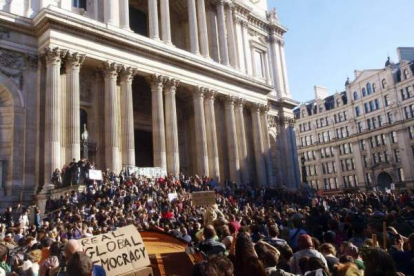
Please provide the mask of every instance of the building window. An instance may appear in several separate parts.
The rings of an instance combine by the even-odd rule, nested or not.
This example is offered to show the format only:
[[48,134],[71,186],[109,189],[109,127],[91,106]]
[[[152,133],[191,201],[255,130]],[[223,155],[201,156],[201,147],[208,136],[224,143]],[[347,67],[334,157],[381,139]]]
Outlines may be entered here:
[[390,102],[389,95],[385,95],[384,98],[385,106],[389,106],[390,104]]
[[387,84],[387,82],[385,78],[383,79],[382,80],[382,88],[385,89]]
[[356,118],[357,116],[358,118],[361,114],[361,111],[359,106],[355,107]]
[[400,152],[399,149],[394,149],[394,154],[395,162],[399,163],[400,162],[401,162]]
[[381,105],[379,99],[375,99],[374,101],[375,103],[375,107],[376,109],[380,109],[381,107]]
[[405,179],[404,175],[403,168],[400,168],[397,170],[398,174],[398,178],[400,182],[403,182]]
[[363,156],[364,167],[367,168],[368,168],[368,156],[366,155]]
[[404,89],[401,89],[400,91],[401,95],[401,99],[404,100],[408,98]]
[[361,150],[365,150],[366,148],[366,144],[365,140],[360,140],[360,144]]
[[398,139],[397,138],[397,133],[394,131],[393,130],[390,134],[391,138],[391,142],[393,143],[397,143]]
[[378,126],[381,127],[382,127],[383,124],[382,117],[380,114],[377,118],[378,118]]
[[369,104],[367,101],[365,104],[364,102],[365,113],[369,113],[370,111]]
[[365,88],[362,88],[362,94],[364,98],[367,94],[366,93],[366,92]]
[[358,100],[359,96],[358,98],[358,92],[355,91],[353,94],[353,98],[354,100]]
[[367,94],[370,95],[372,94],[372,88],[370,83],[367,83],[366,87],[367,89]]
[[410,110],[408,106],[404,107],[404,110],[405,118],[408,119],[410,118]]
[[394,122],[393,119],[393,117],[392,112],[387,112],[387,115],[388,123],[391,124]]
[[406,81],[409,77],[409,73],[408,69],[405,69],[404,72],[404,77]]
[[386,145],[387,144],[386,135],[385,134],[381,134],[381,139],[382,145]]
[[374,94],[376,91],[376,85],[374,82],[372,85],[372,90]]
[[409,128],[408,126],[409,138],[412,139],[414,138],[414,127],[413,126],[410,126]]
[[264,78],[264,70],[263,53],[259,51],[255,50],[254,53],[255,66],[256,72],[256,76],[263,78]]
[[87,9],[87,1],[85,0],[73,0],[73,6],[77,8],[81,8],[85,10]]
[[363,129],[362,122],[358,122],[357,125],[358,129],[358,133],[362,133]]
[[372,185],[372,178],[370,173],[366,173],[365,175],[366,177],[366,181],[368,185]]

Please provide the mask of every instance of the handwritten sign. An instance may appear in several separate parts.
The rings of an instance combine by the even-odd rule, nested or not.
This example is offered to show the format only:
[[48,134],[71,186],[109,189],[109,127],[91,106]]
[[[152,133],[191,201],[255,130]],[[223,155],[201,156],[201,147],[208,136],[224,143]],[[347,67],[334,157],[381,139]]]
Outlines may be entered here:
[[206,192],[194,192],[191,194],[191,198],[193,203],[193,205],[212,205],[216,203],[215,196],[215,192],[213,191],[208,191]]
[[140,234],[132,224],[112,232],[79,240],[80,241],[85,252],[91,259],[94,264],[101,265],[106,272],[106,276],[115,276],[133,272],[139,269],[150,265],[150,261],[144,244]]
[[159,167],[134,167],[130,166],[126,168],[127,175],[130,176],[133,174],[134,174],[137,176],[144,176],[150,178],[162,178],[166,176],[167,174],[167,170]]
[[102,177],[102,171],[100,170],[89,170],[89,179],[94,180],[100,180],[104,179]]

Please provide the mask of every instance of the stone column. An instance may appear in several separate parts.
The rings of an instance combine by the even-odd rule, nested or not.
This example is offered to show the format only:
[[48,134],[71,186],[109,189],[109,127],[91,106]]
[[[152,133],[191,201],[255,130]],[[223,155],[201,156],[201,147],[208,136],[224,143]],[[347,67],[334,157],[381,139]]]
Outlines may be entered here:
[[209,36],[209,40],[211,43],[213,60],[217,62],[220,62],[219,49],[218,37],[217,26],[217,15],[213,5],[211,6],[209,10],[210,21],[209,32],[208,31]]
[[45,154],[44,158],[45,162],[45,166],[44,170],[45,176],[44,178],[45,184],[50,182],[53,171],[57,168],[61,169],[61,159],[60,155],[61,147],[60,143],[61,139],[61,118],[60,114],[61,110],[60,71],[61,63],[61,59],[66,55],[67,51],[57,48],[48,48],[45,50],[46,66],[46,80],[45,103]]
[[199,54],[199,45],[198,36],[197,21],[197,17],[195,0],[188,0],[189,23],[190,35],[190,40],[191,52],[195,54]]
[[243,34],[243,20],[239,18],[237,18],[236,21],[236,29],[235,27],[236,33],[237,45],[238,63],[239,67],[237,68],[239,69],[243,72],[246,72],[245,59],[244,45]]
[[239,66],[237,60],[237,53],[235,36],[234,31],[233,15],[232,8],[233,10],[232,4],[229,3],[227,6],[226,13],[226,23],[227,29],[228,47],[229,59],[230,65],[236,68],[236,69],[240,67]]
[[243,22],[242,24],[243,26],[242,32],[243,36],[243,44],[245,61],[246,71],[249,75],[252,75],[253,73],[253,66],[251,52],[250,48],[251,49],[248,36],[248,22],[244,21]]
[[266,164],[267,180],[268,185],[272,185],[276,183],[274,183],[273,170],[273,164],[271,151],[271,147],[269,135],[268,124],[267,115],[268,117],[268,108],[267,106],[261,109],[261,121],[263,137],[263,141]]
[[272,66],[272,74],[274,86],[276,90],[277,95],[276,96],[280,98],[284,96],[284,87],[283,83],[282,66],[280,55],[279,40],[274,33],[269,36],[270,49],[272,60],[271,64]]
[[287,70],[285,58],[284,43],[283,41],[280,41],[279,45],[280,49],[281,62],[282,66],[284,89],[284,96],[290,98],[290,92],[289,87],[287,74]]
[[165,83],[164,96],[165,94],[165,126],[166,144],[166,148],[167,164],[168,172],[175,176],[178,176],[180,172],[180,161],[179,157],[178,134],[177,118],[176,105],[176,90],[180,82],[176,79],[168,79]]
[[129,0],[121,0],[119,1],[120,13],[120,26],[121,28],[126,30],[130,30],[129,13]]
[[155,40],[159,40],[159,35],[158,16],[158,8],[157,1],[159,0],[148,0],[148,8],[149,28],[149,37]]
[[164,111],[163,98],[163,85],[165,78],[159,75],[152,75],[146,78],[151,87],[152,99],[152,129],[153,143],[154,163],[154,167],[159,167],[167,169],[165,137]]
[[221,63],[227,66],[229,65],[228,47],[227,42],[227,38],[225,24],[224,4],[224,0],[220,0],[218,1],[217,2],[217,17],[219,37],[219,41],[220,53]]
[[260,105],[256,104],[257,105],[252,106],[251,112],[252,116],[252,128],[254,143],[254,148],[256,165],[257,181],[257,187],[265,186],[267,182],[266,165],[264,153],[263,142],[263,136],[260,117]]
[[161,14],[161,37],[163,42],[167,44],[172,45],[171,38],[171,34],[170,17],[170,13],[169,0],[160,0]]
[[208,37],[207,20],[206,15],[205,0],[197,0],[197,1],[198,23],[200,36],[200,47],[201,53],[203,57],[208,58],[210,57],[209,52],[209,44]]
[[79,76],[81,65],[85,59],[85,55],[80,55],[77,53],[70,53],[66,61],[66,77],[67,85],[66,83],[67,93],[67,146],[66,150],[67,160],[72,160],[73,158],[79,161],[81,156],[80,151],[80,140],[81,136],[80,115],[80,87]]
[[230,175],[231,181],[235,182],[240,185],[240,165],[237,145],[238,145],[236,126],[235,116],[234,109],[235,101],[234,97],[230,96],[226,98],[225,107],[226,121],[227,137],[227,141],[229,160]]
[[117,23],[116,12],[118,7],[115,6],[120,3],[117,2],[119,1],[108,0],[105,0],[104,3],[104,10],[105,16],[104,14],[105,22],[105,23],[111,25],[115,26],[119,25]]
[[130,67],[124,67],[120,73],[121,99],[120,101],[121,105],[121,122],[122,144],[122,166],[135,166],[135,151],[134,128],[133,99],[132,92],[132,84],[133,80],[136,70]]
[[216,122],[214,105],[215,97],[217,93],[213,90],[209,90],[205,95],[204,105],[205,109],[206,132],[207,138],[207,143],[209,162],[209,176],[220,182],[220,177],[219,160],[217,139]]
[[106,166],[110,171],[114,171],[115,173],[119,173],[121,167],[119,163],[119,137],[118,128],[119,108],[117,105],[118,101],[117,80],[119,68],[115,63],[111,63],[107,62],[104,66],[105,80],[105,155],[106,157],[105,162]]
[[236,111],[235,109],[236,115],[237,134],[238,140],[238,149],[240,161],[241,173],[242,180],[243,184],[250,183],[249,169],[247,157],[248,153],[247,149],[247,145],[245,129],[244,114],[243,110],[244,108],[245,100],[239,99],[236,103]]
[[195,130],[196,142],[195,140],[197,151],[197,168],[198,168],[197,172],[202,175],[206,175],[209,176],[209,166],[207,139],[205,117],[204,102],[205,88],[198,87],[194,92],[193,97],[194,108],[195,126]]

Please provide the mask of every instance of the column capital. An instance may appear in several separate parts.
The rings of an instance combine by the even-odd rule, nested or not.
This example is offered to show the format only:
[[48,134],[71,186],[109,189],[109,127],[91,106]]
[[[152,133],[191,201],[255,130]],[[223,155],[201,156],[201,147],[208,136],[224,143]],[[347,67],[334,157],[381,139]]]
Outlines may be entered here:
[[132,82],[135,75],[136,75],[137,71],[137,69],[132,67],[123,66],[120,68],[120,72],[121,82]]
[[232,95],[228,95],[224,97],[225,103],[225,107],[228,108],[232,108],[234,109],[236,99],[238,99],[234,96]]
[[103,70],[105,77],[110,78],[117,78],[120,68],[118,64],[117,64],[113,62],[107,61],[103,64]]
[[81,65],[82,65],[86,58],[86,55],[77,53],[78,52],[68,52],[66,56],[66,67],[68,68],[72,67],[74,69],[80,69]]
[[66,55],[68,51],[64,49],[61,49],[57,47],[54,48],[50,47],[46,47],[44,50],[43,54],[44,58],[45,56],[46,64],[54,64],[61,63],[61,61]]
[[165,77],[161,75],[157,74],[153,74],[153,75],[148,76],[145,78],[147,82],[151,87],[151,89],[156,89],[154,88],[161,89],[162,89],[164,85],[165,81]]
[[206,89],[205,94],[205,98],[210,100],[214,101],[217,96],[218,92],[216,90],[212,89]]
[[197,86],[195,90],[194,95],[195,95],[199,97],[204,99],[208,90],[209,89],[199,86]]
[[237,97],[236,102],[237,107],[241,108],[242,109],[243,109],[246,103],[246,100],[242,98],[238,98]]
[[165,94],[170,93],[175,93],[180,83],[181,82],[177,79],[173,78],[165,78],[164,83],[164,85],[166,89],[164,91]]
[[270,108],[268,105],[261,105],[260,109],[262,113],[267,114]]

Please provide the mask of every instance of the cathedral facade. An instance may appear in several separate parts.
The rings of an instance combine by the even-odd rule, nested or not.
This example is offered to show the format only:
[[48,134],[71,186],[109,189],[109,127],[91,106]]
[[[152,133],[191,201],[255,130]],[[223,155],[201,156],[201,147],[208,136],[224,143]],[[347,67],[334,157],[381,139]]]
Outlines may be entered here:
[[99,168],[119,172],[124,166],[161,167],[171,174],[208,175],[222,183],[226,180],[259,186],[278,185],[294,188],[299,187],[299,179],[292,109],[298,104],[291,99],[288,82],[283,36],[287,29],[280,23],[275,10],[268,12],[266,0],[87,0],[0,0],[0,168],[1,192],[10,200],[28,201],[50,181],[53,171],[75,159],[81,159],[81,134],[86,127],[89,133],[88,146],[89,158]]

